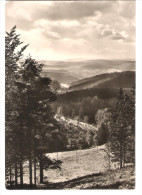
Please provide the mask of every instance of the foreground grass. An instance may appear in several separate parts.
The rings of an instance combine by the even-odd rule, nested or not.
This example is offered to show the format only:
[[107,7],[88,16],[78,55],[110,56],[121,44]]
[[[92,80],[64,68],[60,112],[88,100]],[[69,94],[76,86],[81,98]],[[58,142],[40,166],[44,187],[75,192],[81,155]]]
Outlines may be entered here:
[[97,147],[89,149],[83,150],[73,151],[63,152],[59,152],[57,158],[57,153],[54,153],[48,154],[49,157],[54,159],[58,159],[62,161],[63,162],[62,165],[61,170],[48,170],[44,171],[44,181],[52,182],[56,183],[57,182],[62,182],[66,181],[80,177],[91,174],[96,173],[104,172],[106,169],[106,167],[105,167],[107,163],[104,159],[105,155],[106,155],[103,149],[104,147],[105,146],[101,147],[100,146],[97,150]]
[[[44,182],[43,184],[35,186],[24,185],[22,189],[44,189],[42,190],[51,189],[60,189],[58,190],[65,189],[133,189],[135,188],[135,184],[134,167],[132,166],[130,167],[126,167],[121,169],[106,171],[104,173],[100,173],[88,175],[74,179],[63,182],[53,183]],[[15,187],[9,189],[21,189],[20,185]]]
[[102,146],[84,150],[72,151],[55,153],[47,154],[50,158],[57,159],[63,161],[61,170],[44,170],[44,183],[42,184],[39,183],[39,170],[37,170],[37,186],[28,186],[29,181],[28,174],[28,164],[25,164],[24,185],[23,187],[19,186],[13,187],[13,189],[133,189],[135,185],[134,168],[133,166],[124,168],[120,170],[115,168],[111,165],[112,170],[108,171],[107,161],[105,158],[106,153],[104,152],[105,146]]
[[[101,173],[89,175],[71,180],[66,182],[62,182],[54,184],[49,183],[49,187],[53,189],[133,189],[135,188],[135,184],[134,167],[132,166],[130,167],[126,167],[121,169],[107,171],[103,173]],[[45,186],[42,187],[45,188],[47,187],[45,183]]]

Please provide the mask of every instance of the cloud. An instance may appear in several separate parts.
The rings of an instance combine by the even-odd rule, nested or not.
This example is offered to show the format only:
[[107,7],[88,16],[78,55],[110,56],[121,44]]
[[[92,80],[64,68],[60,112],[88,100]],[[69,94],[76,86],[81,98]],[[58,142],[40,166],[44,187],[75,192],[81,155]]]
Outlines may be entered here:
[[121,17],[128,19],[133,19],[135,16],[136,9],[136,5],[134,1],[126,1],[128,2],[124,1],[118,1],[118,10],[117,11]]
[[[104,2],[106,1],[100,2],[83,1],[81,2],[66,2],[68,1],[62,2],[31,2],[33,1],[29,2],[24,1],[20,2],[16,2],[12,1],[14,2],[8,2],[6,5],[6,18],[7,16],[9,21],[11,17],[12,18],[17,19],[18,24],[20,25],[20,28],[22,28],[22,24],[22,20],[28,21],[32,21],[32,22],[43,19],[48,20],[54,21],[63,20],[80,20],[84,18],[96,15],[97,16],[102,13],[101,12],[105,13],[109,12],[114,6],[117,2]],[[18,18],[21,22],[21,23],[19,22],[18,23]],[[24,23],[23,26],[24,28]]]
[[66,2],[57,2],[48,6],[43,6],[45,7],[39,6],[37,7],[39,8],[35,8],[35,10],[33,14],[33,18],[36,19],[45,18],[43,19],[58,20],[64,20],[62,19],[70,20],[79,19],[87,17],[94,15],[94,12],[97,11],[109,12],[109,9],[111,9],[115,3],[105,2],[94,2],[88,1],[90,2],[85,1],[79,2],[68,2],[64,1]]
[[60,39],[62,37],[56,32],[48,31],[50,32],[43,32],[43,35],[47,38],[56,39]]
[[28,52],[30,51],[35,56],[42,59],[61,58],[87,57],[94,58],[119,58],[116,56],[120,53],[123,58],[129,55],[134,55],[135,31],[135,2],[111,1],[75,1],[77,2],[69,1],[39,1],[14,1],[6,3],[6,30],[8,30],[16,24],[18,31],[21,35],[24,42],[30,44]]

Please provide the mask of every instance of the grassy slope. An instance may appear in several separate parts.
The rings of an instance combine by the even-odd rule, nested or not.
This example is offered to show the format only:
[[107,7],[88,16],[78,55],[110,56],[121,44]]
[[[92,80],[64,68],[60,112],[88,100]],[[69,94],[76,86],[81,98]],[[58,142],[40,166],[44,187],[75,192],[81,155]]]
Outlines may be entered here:
[[[76,178],[90,174],[95,173],[101,172],[106,170],[107,169],[103,166],[107,164],[106,163],[104,159],[105,153],[101,148],[100,146],[97,152],[97,148],[98,147],[84,150],[77,150],[77,154],[76,156],[76,151],[71,151],[54,153],[47,154],[47,156],[48,156],[53,159],[58,159],[62,161],[63,161],[61,170],[51,170],[53,169],[44,170],[44,181],[46,182],[48,182],[46,181],[55,183],[58,182],[62,182],[70,180]],[[28,174],[29,170],[28,166],[28,162],[25,162],[23,167],[24,169],[24,183],[27,184],[29,183],[29,176]],[[39,168],[37,165],[37,183],[39,183]],[[18,180],[19,182],[19,177]]]
[[[104,159],[105,153],[100,147],[97,152],[97,148],[93,148],[84,150],[78,150],[76,156],[76,151],[63,152],[59,152],[58,155],[58,159],[62,160],[63,162],[61,171],[59,170],[52,170],[44,171],[44,175],[45,177],[47,176],[49,182],[61,182],[84,176],[89,174],[96,173],[100,172],[105,171],[106,168],[103,166],[107,164],[106,163]],[[57,153],[54,153],[52,154],[47,155],[52,158],[57,159]]]
[[38,189],[134,189],[135,187],[135,181],[134,168],[133,166],[129,166],[129,167],[122,168],[121,170],[117,169],[118,170],[113,170],[107,171],[103,173],[93,174],[87,175],[83,177],[81,177],[64,182],[54,183],[48,183],[48,186],[45,182],[45,184],[41,186],[38,186]]
[[[121,170],[114,168],[114,165],[110,165],[112,170],[108,171],[107,168],[107,160],[104,158],[106,154],[105,154],[104,150],[105,146],[101,146],[97,148],[97,147],[89,149],[83,150],[78,150],[77,153],[77,159],[76,156],[76,151],[63,152],[59,152],[58,155],[58,159],[62,160],[63,162],[61,171],[53,170],[44,171],[44,175],[47,176],[47,180],[45,177],[45,184],[39,187],[43,188],[58,189],[133,189],[135,185],[134,168],[133,166],[129,167],[126,167]],[[53,153],[48,155],[52,158],[57,158],[57,153]],[[49,182],[47,186],[46,182]],[[117,164],[116,167],[117,168]]]
[[[134,189],[135,187],[135,182],[134,167],[132,166],[126,167],[120,170],[121,169],[114,169],[113,164],[111,167],[112,170],[108,171],[106,166],[107,162],[104,157],[105,156],[104,147],[105,146],[100,146],[97,151],[97,148],[93,148],[85,150],[79,150],[77,151],[78,157],[76,162],[76,151],[64,152],[62,152],[58,153],[58,159],[63,160],[62,171],[53,170],[49,171],[44,171],[44,175],[48,175],[48,180],[44,179],[45,183],[43,185],[39,185],[38,188],[41,189],[76,189]],[[49,154],[50,158],[57,158],[57,153]]]
[[[62,169],[60,170],[50,170],[44,171],[44,184],[40,184],[37,180],[37,186],[31,187],[34,189],[134,189],[135,185],[134,166],[126,167],[120,170],[118,169],[114,169],[112,165],[112,170],[108,171],[106,166],[107,162],[104,157],[105,156],[104,147],[102,146],[93,148],[84,150],[77,150],[77,160],[76,157],[76,151],[60,152],[58,154],[58,159],[63,160]],[[25,163],[24,168],[25,173],[24,174],[24,183],[29,183],[28,172],[28,164]],[[54,159],[57,159],[57,153],[51,153],[47,155]],[[24,189],[32,189],[28,185],[24,185]],[[37,178],[39,178],[39,170],[37,170]],[[14,188],[22,189],[18,186]]]

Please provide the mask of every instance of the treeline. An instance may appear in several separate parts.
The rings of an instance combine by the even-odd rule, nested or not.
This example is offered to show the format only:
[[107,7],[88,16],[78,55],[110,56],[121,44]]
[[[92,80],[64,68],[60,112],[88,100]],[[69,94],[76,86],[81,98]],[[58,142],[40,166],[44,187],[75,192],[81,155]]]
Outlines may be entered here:
[[[110,108],[117,102],[119,90],[118,88],[90,88],[92,89],[87,89],[76,91],[67,92],[63,94],[59,94],[57,95],[57,99],[52,105],[52,107],[55,113],[61,114],[67,117],[75,119],[92,124],[96,124],[95,116],[98,110],[108,108]],[[130,89],[124,89],[125,92],[130,93]]]
[[[24,162],[28,160],[29,170],[29,183],[32,187],[34,179],[34,185],[38,184],[37,183],[37,165],[39,165],[40,175],[40,182],[42,183],[44,178],[43,174],[43,170],[49,168],[60,168],[62,162],[58,160],[52,160],[46,157],[45,153],[60,150],[60,151],[64,150],[65,146],[60,132],[59,125],[55,119],[54,114],[51,107],[51,102],[55,101],[56,97],[54,93],[50,89],[51,82],[50,78],[46,77],[41,77],[40,74],[42,70],[42,64],[39,64],[33,59],[29,56],[24,61],[23,54],[24,50],[26,49],[27,45],[20,48],[19,47],[22,43],[20,40],[19,35],[16,34],[16,25],[11,31],[6,33],[5,44],[5,62],[6,84],[5,92],[6,100],[6,113],[5,111],[6,119],[5,125],[6,145],[6,186],[13,185],[20,185],[21,189],[24,183],[23,179],[24,171]],[[60,145],[60,148],[56,147]]]
[[85,97],[93,97],[97,96],[100,99],[106,99],[115,98],[119,95],[118,94],[119,89],[117,88],[89,88],[91,89],[86,89],[70,91],[63,94],[58,95],[57,98],[59,102],[66,102],[71,100],[75,101],[79,99],[80,100]]
[[94,96],[92,97],[83,97],[79,99],[71,99],[67,101],[59,101],[57,98],[57,101],[52,104],[52,107],[55,112],[59,114],[61,114],[67,117],[92,124],[96,124],[96,120],[95,118],[97,111],[101,109],[110,108],[116,103],[117,99],[116,98],[100,99],[96,97],[98,96]]

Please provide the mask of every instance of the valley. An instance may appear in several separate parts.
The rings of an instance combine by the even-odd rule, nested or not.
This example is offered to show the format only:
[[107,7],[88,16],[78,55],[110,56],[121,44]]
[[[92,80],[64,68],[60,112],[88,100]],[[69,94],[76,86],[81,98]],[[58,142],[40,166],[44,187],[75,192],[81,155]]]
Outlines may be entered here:
[[119,89],[123,88],[124,93],[131,95],[131,89],[135,84],[135,63],[133,60],[129,61],[121,60],[98,60],[80,61],[56,62],[45,63],[42,75],[48,75],[53,79],[57,80],[62,87],[56,91],[57,95],[57,100],[51,105],[55,113],[55,118],[60,125],[61,134],[64,135],[64,143],[66,143],[66,147],[65,151],[60,151],[59,146],[57,152],[46,154],[49,158],[63,161],[62,162],[61,169],[50,169],[44,170],[44,184],[38,186],[39,189],[49,188],[58,189],[122,189],[133,189],[135,184],[134,167],[134,163],[126,163],[124,168],[120,170],[119,167],[119,162],[110,162],[108,156],[107,140],[110,133],[110,130],[107,125],[106,121],[110,120],[111,114],[111,110],[117,102],[119,98]]
[[[37,146],[33,145],[35,147],[33,151],[32,162],[28,161],[29,156],[23,159],[23,184],[22,188],[28,189],[29,183],[33,189],[122,189],[134,189],[135,183],[135,168],[133,148],[134,144],[132,144],[132,149],[126,139],[125,145],[127,145],[128,151],[123,159],[123,166],[116,154],[114,154],[114,149],[107,144],[111,143],[110,136],[113,132],[113,125],[115,125],[115,129],[121,129],[119,121],[116,126],[113,114],[114,111],[125,108],[128,113],[122,117],[128,119],[128,124],[124,121],[127,126],[128,132],[133,129],[133,120],[129,120],[129,110],[131,110],[131,117],[133,117],[133,108],[134,104],[132,91],[135,84],[135,62],[132,60],[92,60],[86,61],[78,60],[80,61],[57,62],[39,62],[44,64],[41,74],[46,93],[44,95],[45,101],[49,101],[45,98],[51,94],[51,99],[53,94],[53,99],[46,108],[43,100],[43,107],[40,108],[45,110],[43,114],[50,112],[52,121],[48,120],[49,116],[45,117],[43,123],[45,126],[42,130],[38,129],[34,129],[32,133],[39,133],[33,137],[33,144],[36,141]],[[20,177],[17,177],[17,185],[13,186],[11,185],[10,189],[14,188],[19,189]],[[131,141],[134,142],[134,135],[130,134]],[[31,180],[29,180],[29,166],[30,168],[30,176]],[[121,96],[124,98],[120,105]],[[38,98],[37,92],[35,99]],[[48,81],[49,85],[45,86]],[[116,107],[119,102],[120,106]],[[124,134],[125,139],[128,137]],[[40,118],[41,111],[38,116]],[[41,144],[40,148],[37,144]]]

